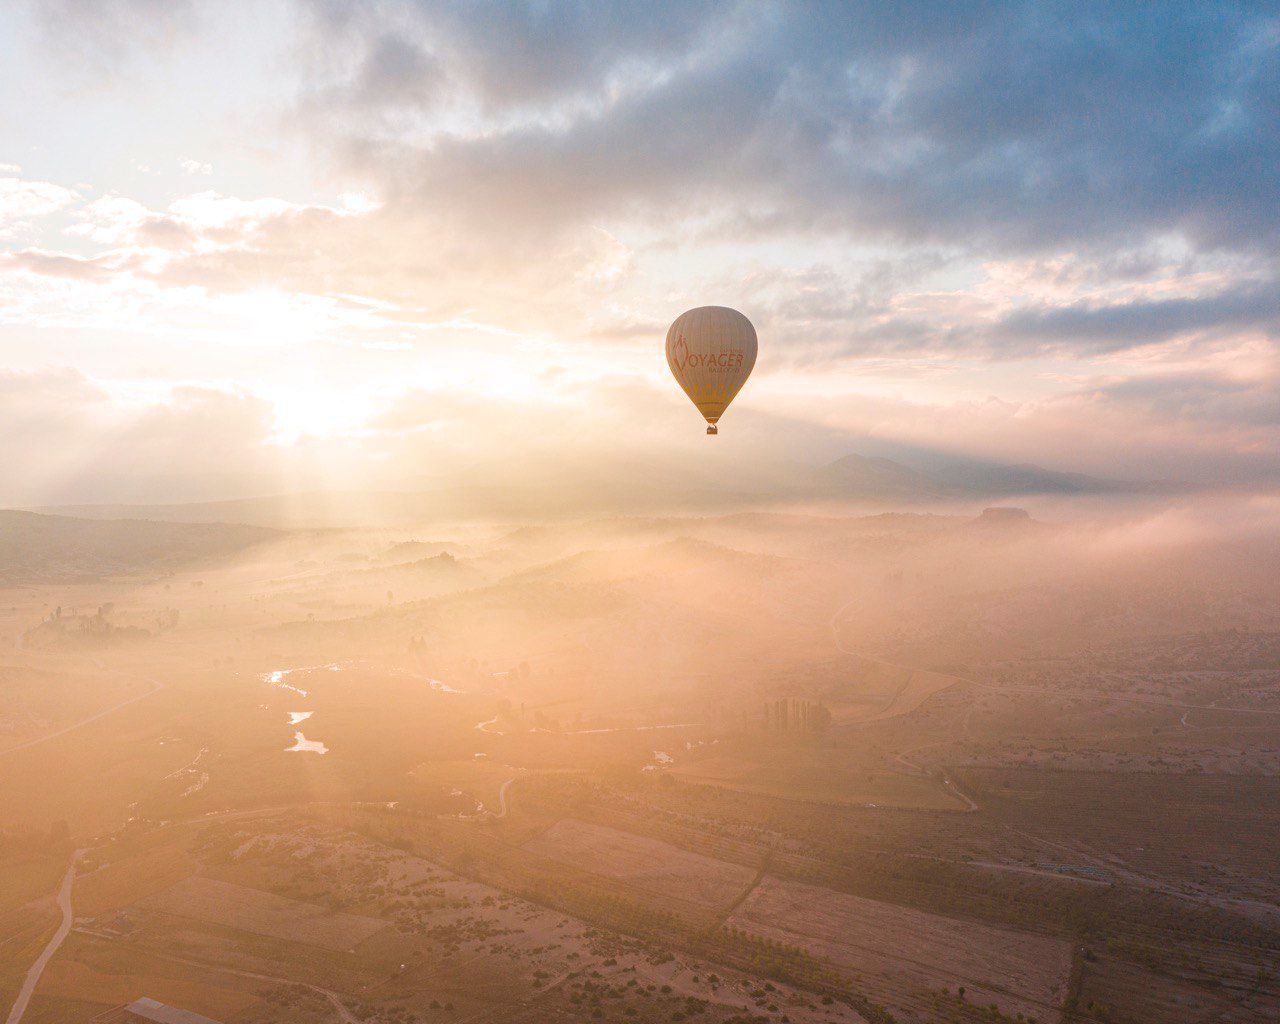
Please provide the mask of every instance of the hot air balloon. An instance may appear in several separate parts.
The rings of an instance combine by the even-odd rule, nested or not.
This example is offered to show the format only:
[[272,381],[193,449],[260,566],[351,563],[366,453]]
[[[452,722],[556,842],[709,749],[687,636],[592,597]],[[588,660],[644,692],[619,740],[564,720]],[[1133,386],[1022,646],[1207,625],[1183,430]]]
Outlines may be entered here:
[[666,339],[666,356],[671,371],[682,388],[708,423],[707,434],[718,434],[717,422],[750,375],[757,357],[757,337],[754,327],[745,315],[729,307],[706,306],[692,309],[680,315],[669,328]]

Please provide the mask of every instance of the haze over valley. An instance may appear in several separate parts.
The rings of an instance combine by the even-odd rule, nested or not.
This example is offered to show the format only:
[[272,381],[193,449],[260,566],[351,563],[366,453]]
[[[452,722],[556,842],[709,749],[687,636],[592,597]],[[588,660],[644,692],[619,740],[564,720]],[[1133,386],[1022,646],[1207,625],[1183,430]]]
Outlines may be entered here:
[[12,557],[0,606],[4,847],[3,992],[11,999],[61,913],[48,897],[77,848],[72,927],[41,978],[28,1020],[80,1020],[141,994],[224,1021],[399,1020],[699,1019],[713,1021],[1062,1020],[1271,1019],[1280,1007],[1273,967],[1280,937],[1274,805],[1280,784],[1280,566],[1270,502],[1220,502],[1047,520],[1011,506],[940,512],[755,511],[295,529],[3,512],[0,527]]
[[1273,1024],[1280,1019],[1280,12],[1274,2],[727,0],[12,0],[0,4],[0,1024]]

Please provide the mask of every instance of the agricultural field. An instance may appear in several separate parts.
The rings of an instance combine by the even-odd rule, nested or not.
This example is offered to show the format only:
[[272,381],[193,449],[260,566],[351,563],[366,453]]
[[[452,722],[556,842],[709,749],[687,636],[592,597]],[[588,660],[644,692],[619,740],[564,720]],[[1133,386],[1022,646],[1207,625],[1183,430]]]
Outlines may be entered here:
[[966,920],[951,919],[766,875],[727,920],[727,926],[745,933],[795,945],[827,961],[877,1001],[905,1013],[926,1012],[937,992],[966,990],[966,997],[986,1007],[993,1004],[1009,1017],[1020,1014],[1035,1021],[1052,1019],[1065,996],[1072,955],[1071,944],[1065,939],[991,927]]
[[595,824],[565,819],[523,845],[526,850],[614,880],[654,896],[675,901],[695,904],[710,909],[725,909],[744,892],[756,874],[749,868],[689,852],[662,842]]
[[162,913],[294,942],[337,950],[352,949],[385,927],[387,922],[357,915],[336,913],[326,908],[203,877],[191,877],[140,903],[141,910]]
[[847,655],[841,665],[843,676],[848,682],[833,693],[832,700],[833,721],[840,726],[887,719],[908,715],[937,693],[941,693],[962,682],[959,678],[942,673],[898,665],[850,653],[844,650],[840,639],[842,615],[838,614],[832,621],[833,636],[842,654]]
[[133,970],[123,972],[107,969],[97,970],[78,960],[64,959],[53,965],[44,980],[48,995],[52,1000],[96,1006],[125,1004],[145,995],[171,1005],[194,1009],[215,1019],[235,1018],[258,1004],[259,1000],[241,979],[232,978],[223,984],[194,980],[184,971],[160,964],[155,973],[144,973]]
[[837,753],[824,751],[828,756],[805,756],[753,761],[742,757],[726,756],[686,761],[673,768],[671,774],[684,780],[749,793],[829,804],[925,810],[965,810],[966,804],[933,779],[922,775],[880,770],[869,770],[864,766],[851,766]]
[[[209,872],[255,885],[195,877],[122,909],[135,926],[128,934],[107,935],[95,923],[82,928],[45,982],[49,1005],[94,1004],[144,990],[158,992],[189,1008],[239,1021],[308,1019],[306,1013],[333,1012],[332,996],[354,1013],[408,1015],[427,1021],[453,1022],[491,1015],[501,1020],[590,1019],[600,1006],[617,1015],[690,1013],[710,1022],[734,1020],[746,1007],[778,1006],[790,1019],[808,1024],[853,1024],[864,1019],[846,1003],[822,1000],[785,984],[762,983],[739,971],[661,950],[463,877],[424,859],[329,825],[262,817],[243,824],[207,826],[192,848]],[[345,910],[334,911],[279,894],[320,892]],[[366,940],[350,951],[329,940],[340,923],[342,935]],[[337,996],[338,987],[349,992],[376,989],[376,996]],[[145,971],[122,969],[125,962],[145,966]]]

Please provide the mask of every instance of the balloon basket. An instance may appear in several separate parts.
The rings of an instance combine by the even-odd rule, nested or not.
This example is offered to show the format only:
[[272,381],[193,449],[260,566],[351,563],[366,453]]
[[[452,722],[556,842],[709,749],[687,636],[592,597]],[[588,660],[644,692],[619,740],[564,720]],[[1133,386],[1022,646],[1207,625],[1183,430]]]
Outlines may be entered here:
[[716,425],[708,425],[706,433],[709,435],[718,435],[718,429]]

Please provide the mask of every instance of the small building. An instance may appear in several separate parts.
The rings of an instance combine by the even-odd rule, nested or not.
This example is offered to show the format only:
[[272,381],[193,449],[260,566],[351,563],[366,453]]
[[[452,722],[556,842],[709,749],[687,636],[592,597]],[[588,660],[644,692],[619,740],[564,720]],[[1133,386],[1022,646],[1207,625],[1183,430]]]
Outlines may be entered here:
[[153,999],[142,997],[128,1004],[111,1009],[93,1018],[90,1024],[137,1024],[137,1022],[153,1022],[153,1024],[220,1024],[220,1022],[193,1012],[169,1006]]
[[101,925],[100,930],[114,937],[125,937],[134,932],[136,927],[133,921],[126,912],[121,911],[109,922]]

